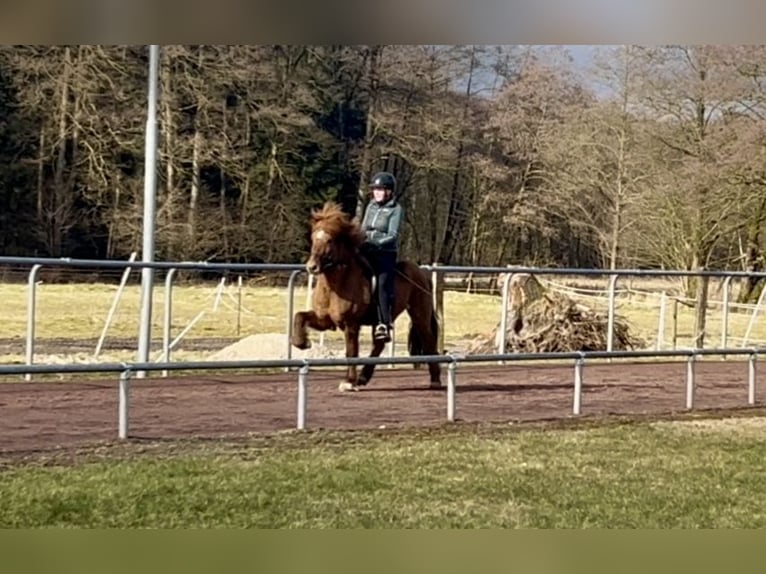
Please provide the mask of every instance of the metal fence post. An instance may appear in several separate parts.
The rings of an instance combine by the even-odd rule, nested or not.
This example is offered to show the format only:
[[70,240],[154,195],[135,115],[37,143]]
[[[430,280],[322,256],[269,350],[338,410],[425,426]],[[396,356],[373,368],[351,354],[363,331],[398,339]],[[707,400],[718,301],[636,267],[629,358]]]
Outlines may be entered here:
[[305,364],[299,368],[298,383],[297,417],[297,430],[304,430],[306,425],[307,392],[307,381],[309,369],[309,365]]
[[687,372],[686,395],[686,408],[690,410],[693,409],[694,404],[695,380],[695,373],[696,353],[692,352],[687,361]]
[[[505,354],[506,350],[505,349],[507,341],[506,335],[507,329],[508,303],[510,288],[510,283],[514,274],[510,272],[504,275],[505,278],[502,290],[502,299],[500,325],[497,341],[497,350],[498,354]],[[505,364],[505,361],[501,360],[500,359],[499,364]]]
[[[302,271],[298,270],[295,270],[291,272],[288,282],[287,319],[287,326],[286,355],[286,359],[291,359],[292,355],[292,346],[291,342],[293,331],[294,296],[295,284],[296,277]],[[290,367],[285,367],[285,372],[289,372]]]
[[444,354],[444,344],[445,340],[444,329],[445,322],[444,317],[443,294],[443,277],[437,269],[440,263],[434,261],[432,268],[432,290],[433,304],[439,329],[438,333],[437,348],[438,354]]
[[742,348],[747,347],[756,318],[758,312],[762,307],[764,303],[764,298],[766,298],[766,289],[763,289],[760,294],[756,304],[750,317],[748,324],[742,343]]
[[583,379],[584,363],[584,355],[581,354],[580,358],[576,359],[575,364],[574,380],[573,403],[573,415],[581,415],[581,400]]
[[733,276],[727,276],[724,281],[723,288],[722,316],[721,337],[721,348],[725,349],[728,343],[729,306],[730,294],[730,284]]
[[237,281],[237,309],[236,332],[236,336],[239,338],[241,335],[242,309],[242,300],[243,280],[242,275],[239,275]]
[[[36,316],[36,285],[37,277],[42,265],[36,263],[29,272],[28,284],[27,324],[26,355],[26,365],[31,366],[34,361]],[[31,373],[25,373],[25,381],[31,381]]]
[[129,402],[130,380],[131,373],[128,368],[120,373],[119,386],[118,422],[118,437],[122,440],[127,439],[129,431]]
[[[164,321],[163,324],[163,357],[162,361],[166,363],[170,360],[170,342],[172,322],[172,295],[173,279],[177,270],[174,268],[169,270],[166,276],[165,283]],[[168,377],[168,372],[166,368],[162,373],[164,377]]]
[[447,372],[448,370],[447,389],[447,419],[450,423],[455,421],[456,399],[456,362],[454,358],[448,363]]
[[658,323],[657,336],[656,345],[655,346],[656,350],[661,350],[663,345],[665,329],[665,321],[666,307],[667,295],[665,291],[662,291],[660,301],[660,307]]
[[618,275],[616,274],[610,275],[608,291],[608,321],[607,344],[607,351],[611,352],[613,349],[616,308],[616,286]]

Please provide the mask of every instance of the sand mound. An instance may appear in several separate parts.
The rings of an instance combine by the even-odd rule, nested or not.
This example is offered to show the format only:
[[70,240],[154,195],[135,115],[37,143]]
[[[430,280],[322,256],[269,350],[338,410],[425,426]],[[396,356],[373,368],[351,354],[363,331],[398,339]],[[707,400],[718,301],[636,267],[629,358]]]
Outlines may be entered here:
[[[209,360],[220,361],[287,359],[287,334],[267,333],[252,335],[224,348],[209,356]],[[341,356],[341,351],[320,345],[314,340],[312,348],[304,351],[292,347],[292,359],[313,358],[332,358]]]

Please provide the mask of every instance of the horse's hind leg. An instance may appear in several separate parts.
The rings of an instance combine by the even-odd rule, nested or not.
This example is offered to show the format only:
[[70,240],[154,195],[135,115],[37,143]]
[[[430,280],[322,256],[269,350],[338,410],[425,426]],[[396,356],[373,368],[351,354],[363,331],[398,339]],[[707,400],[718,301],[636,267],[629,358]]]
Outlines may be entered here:
[[293,323],[293,330],[291,338],[291,343],[297,348],[303,350],[307,349],[311,347],[311,343],[308,337],[307,326],[319,331],[324,331],[330,329],[334,329],[334,325],[328,316],[319,317],[314,311],[303,311],[295,313]]
[[[410,353],[415,356],[420,355],[438,355],[438,330],[439,326],[434,313],[428,312],[428,308],[410,308],[409,313],[412,321],[413,337],[410,342],[411,344]],[[428,363],[430,378],[430,388],[441,388],[441,366],[437,363]]]

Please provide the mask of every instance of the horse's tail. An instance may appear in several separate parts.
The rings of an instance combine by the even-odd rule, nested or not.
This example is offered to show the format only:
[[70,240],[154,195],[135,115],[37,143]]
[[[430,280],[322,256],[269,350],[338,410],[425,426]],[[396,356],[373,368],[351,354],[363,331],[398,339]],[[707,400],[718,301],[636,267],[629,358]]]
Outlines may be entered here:
[[[410,325],[410,332],[407,338],[407,348],[410,354],[414,357],[418,355],[426,355],[425,346],[423,342],[423,337],[416,327],[413,321]],[[434,312],[431,316],[431,335],[435,341],[439,341],[439,323],[436,319],[436,315]]]
[[414,324],[415,323],[411,323],[408,336],[408,351],[410,356],[414,356],[423,355],[423,343],[419,333]]

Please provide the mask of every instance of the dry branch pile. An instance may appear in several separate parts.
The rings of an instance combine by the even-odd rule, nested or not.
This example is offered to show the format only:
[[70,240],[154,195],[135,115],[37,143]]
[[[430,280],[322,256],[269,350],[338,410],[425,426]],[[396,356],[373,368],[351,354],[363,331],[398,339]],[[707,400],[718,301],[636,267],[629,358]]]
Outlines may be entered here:
[[[506,325],[506,352],[565,352],[607,350],[608,316],[593,311],[563,295],[547,291],[531,274],[513,275],[509,289],[509,301]],[[628,324],[617,316],[615,320],[613,350],[641,348],[645,342],[631,334]],[[491,333],[476,340],[467,351],[471,354],[494,354],[498,347],[500,324]]]

